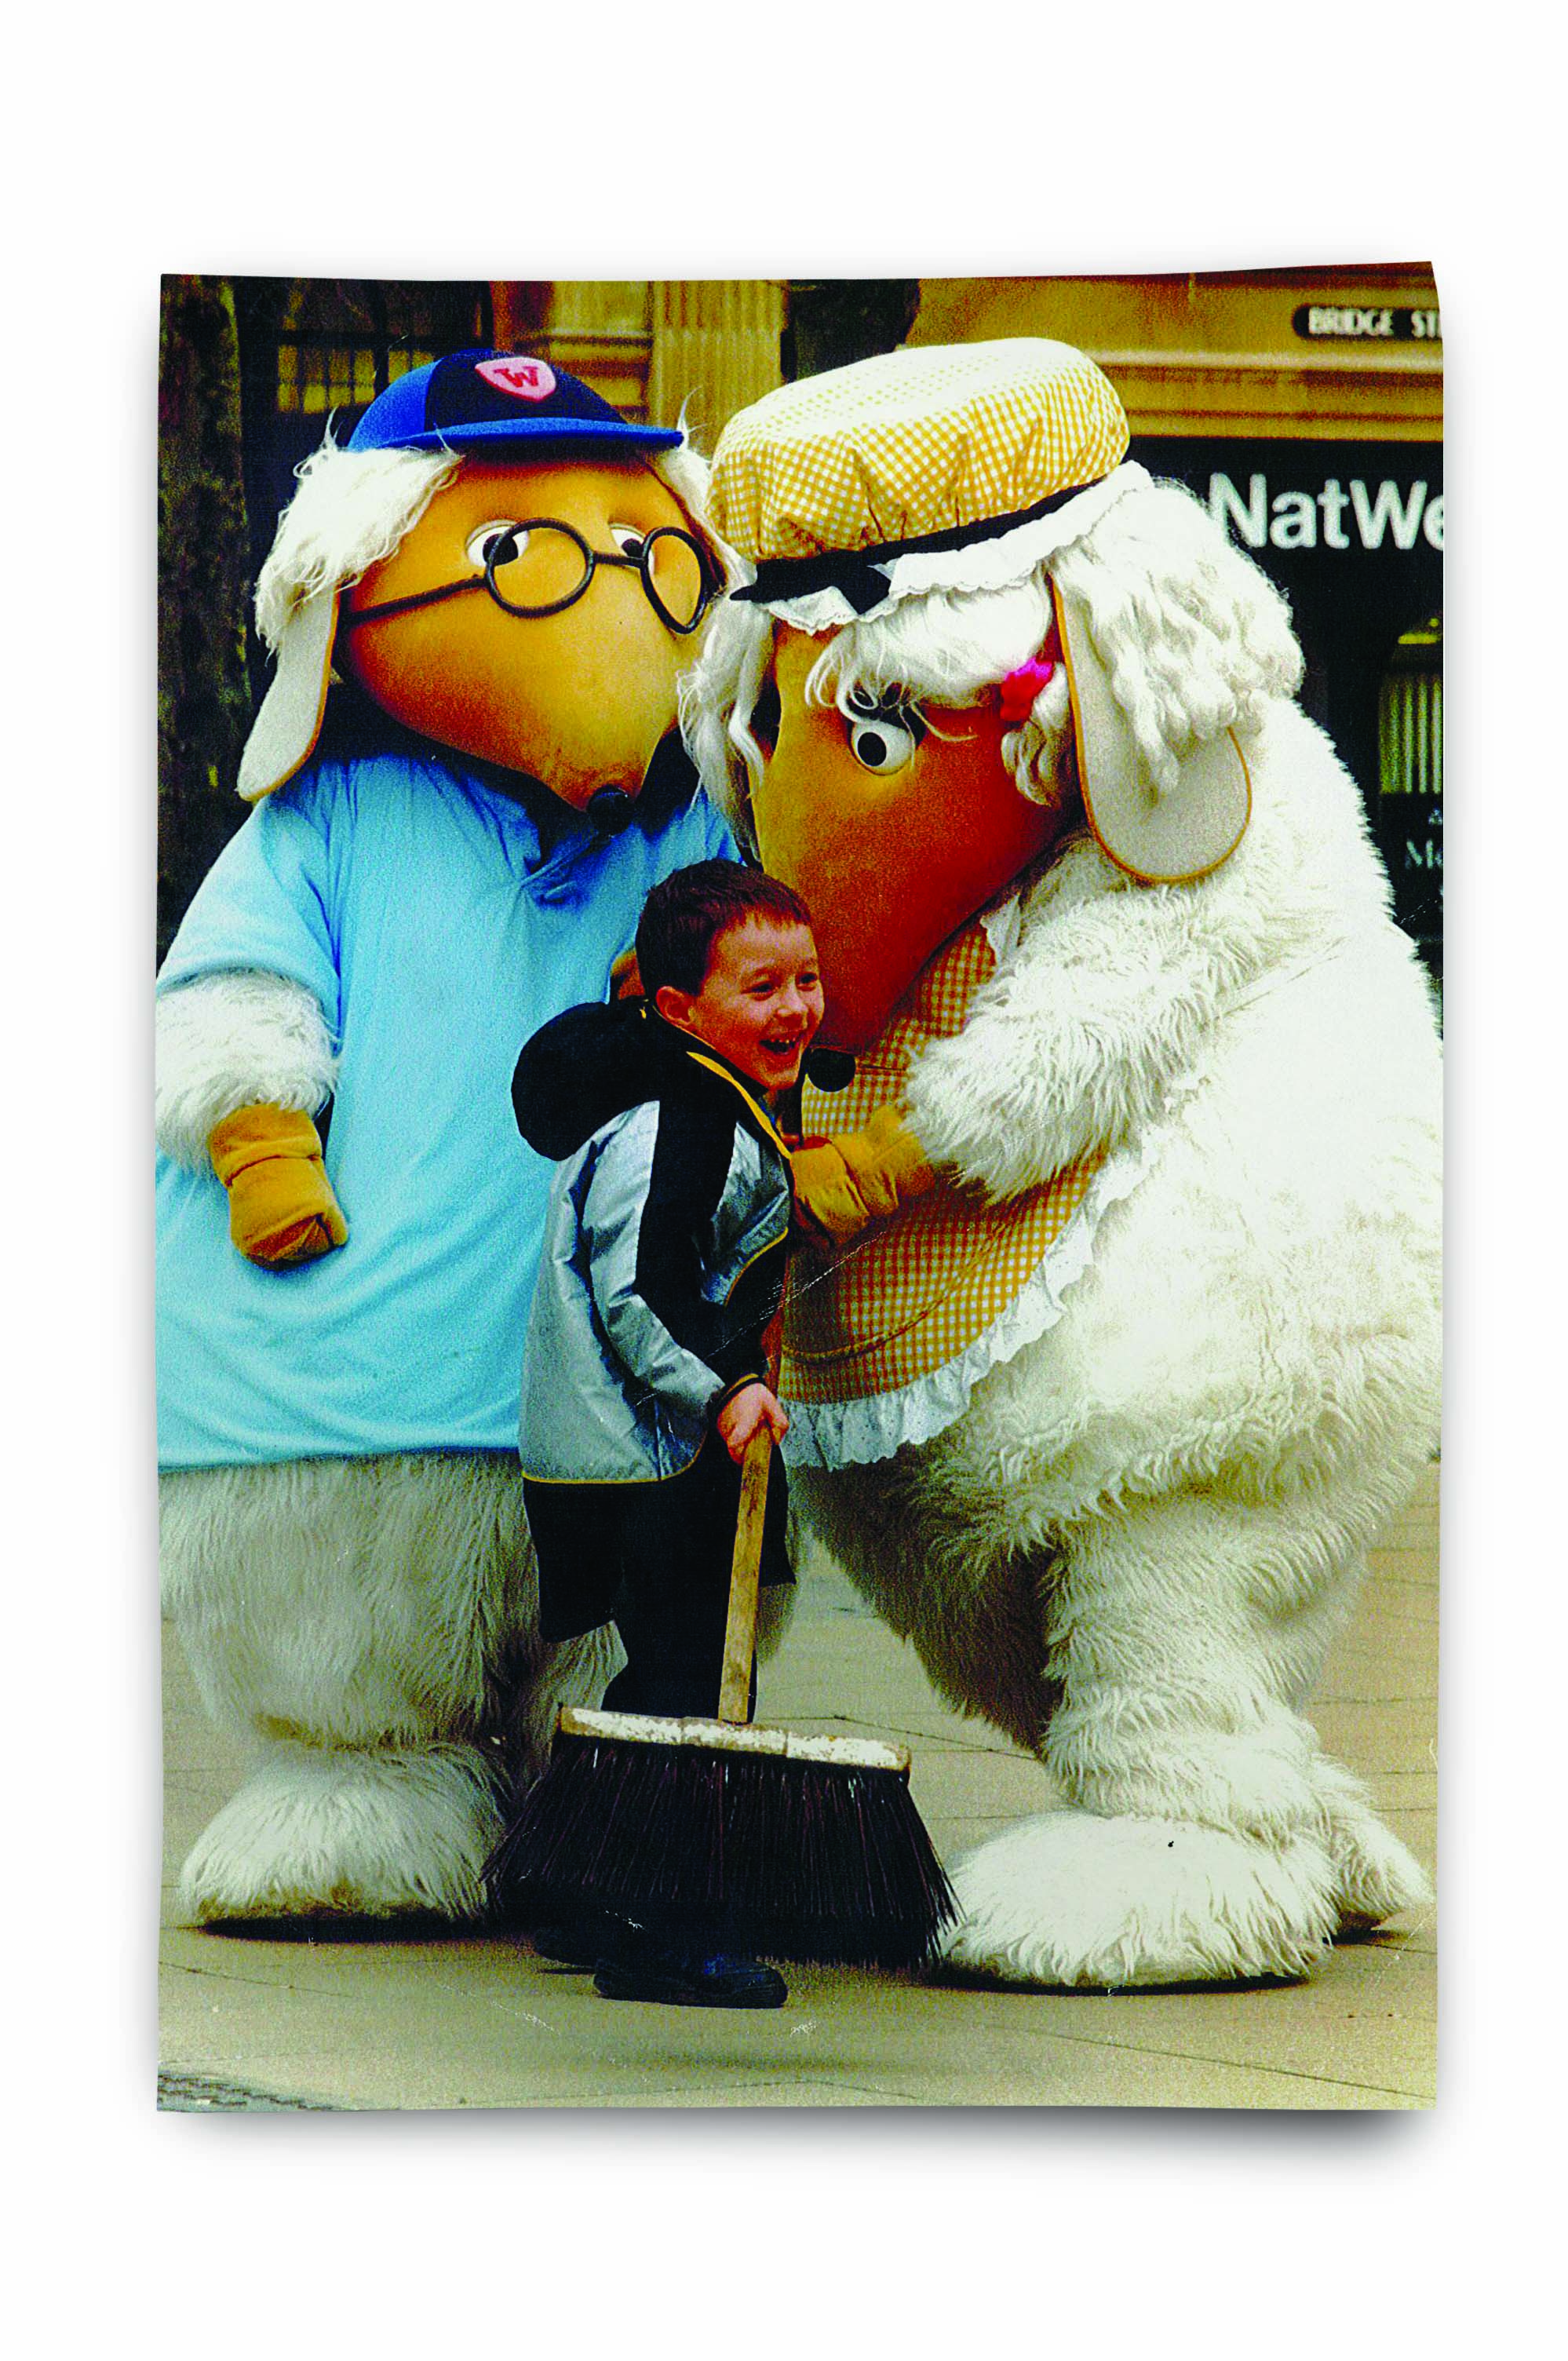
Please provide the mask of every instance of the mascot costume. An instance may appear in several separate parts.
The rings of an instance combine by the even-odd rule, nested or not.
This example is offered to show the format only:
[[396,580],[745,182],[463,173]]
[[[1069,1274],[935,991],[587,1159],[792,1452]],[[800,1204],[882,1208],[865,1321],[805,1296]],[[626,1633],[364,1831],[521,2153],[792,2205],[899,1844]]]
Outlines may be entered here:
[[158,1005],[158,1354],[164,1595],[208,1710],[258,1742],[255,1772],[196,1842],[181,1882],[184,1913],[207,1921],[476,1912],[507,1788],[540,1764],[561,1702],[596,1702],[613,1664],[602,1633],[553,1650],[540,1643],[516,1445],[521,1347],[551,1170],[518,1139],[509,1091],[519,1044],[558,1010],[603,994],[651,886],[685,862],[735,851],[729,829],[699,794],[674,732],[677,673],[720,578],[697,516],[705,472],[678,433],[634,423],[543,361],[478,351],[412,370],[374,402],[344,448],[328,442],[304,469],[258,584],[258,615],[277,671],[245,752],[239,789],[257,807],[203,883],[160,972]]
[[832,1239],[795,1268],[783,1375],[794,1498],[873,1606],[914,1647],[941,1693],[1038,1755],[1060,1799],[958,1862],[953,1962],[1029,1984],[1110,1987],[1305,1973],[1331,1940],[1426,1898],[1425,1876],[1302,1716],[1327,1645],[1348,1615],[1364,1552],[1411,1487],[1439,1428],[1439,1057],[1431,997],[1411,945],[1396,928],[1355,785],[1293,698],[1302,665],[1281,598],[1190,495],[1126,461],[1127,422],[1109,380],[1081,353],[1044,340],[895,352],[779,390],[731,421],[715,456],[709,518],[753,577],[726,604],[685,687],[685,726],[705,779],[812,910],[829,1003],[822,1039],[860,1060],[849,1100],[806,1095],[797,1191]]

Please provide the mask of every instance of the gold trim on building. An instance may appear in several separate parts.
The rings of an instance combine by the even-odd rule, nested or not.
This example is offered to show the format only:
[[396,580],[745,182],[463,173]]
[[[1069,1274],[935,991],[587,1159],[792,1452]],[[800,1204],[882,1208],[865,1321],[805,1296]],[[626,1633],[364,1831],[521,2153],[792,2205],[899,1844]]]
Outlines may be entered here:
[[685,414],[699,447],[709,452],[730,415],[782,382],[781,344],[785,317],[785,289],[783,280],[492,282],[497,346],[529,350],[577,376],[629,417],[673,425]]
[[1438,297],[1430,265],[1403,263],[1273,271],[1156,276],[924,280],[912,345],[1021,335],[1052,335],[1089,352],[1117,385],[1135,434],[1319,440],[1438,441],[1442,424],[1442,341],[1301,335],[1294,324],[1301,311],[1343,309],[1367,314],[1438,313]]

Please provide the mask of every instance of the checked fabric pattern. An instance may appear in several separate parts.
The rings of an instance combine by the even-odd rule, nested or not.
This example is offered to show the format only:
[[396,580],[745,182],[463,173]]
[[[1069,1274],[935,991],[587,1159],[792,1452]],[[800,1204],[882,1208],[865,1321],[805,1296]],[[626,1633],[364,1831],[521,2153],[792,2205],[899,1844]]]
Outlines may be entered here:
[[1126,416],[1110,382],[1085,355],[1047,340],[1014,339],[981,345],[905,349],[786,385],[761,399],[725,430],[714,464],[709,512],[718,534],[751,563],[880,546],[1015,513],[1110,473],[1129,445]]
[[[1103,1151],[1025,1196],[992,1206],[978,1191],[942,1185],[838,1253],[801,1247],[793,1259],[786,1304],[780,1392],[788,1402],[845,1402],[908,1388],[955,1360],[1004,1311],[1062,1236],[1105,1159]],[[850,1088],[828,1096],[806,1084],[801,1119],[806,1134],[849,1131],[861,1126],[878,1105],[899,1099],[910,1062],[929,1041],[959,1032],[974,994],[994,971],[995,961],[983,925],[976,919],[925,971],[876,1048],[861,1060]]]

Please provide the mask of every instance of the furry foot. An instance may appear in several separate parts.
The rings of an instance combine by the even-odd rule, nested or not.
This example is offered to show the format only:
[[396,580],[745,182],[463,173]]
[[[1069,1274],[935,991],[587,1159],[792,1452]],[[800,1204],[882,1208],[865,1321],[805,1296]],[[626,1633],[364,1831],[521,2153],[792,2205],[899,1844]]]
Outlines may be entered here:
[[1315,1777],[1335,1872],[1334,1897],[1338,1933],[1365,1933],[1400,1911],[1429,1908],[1433,1899],[1431,1883],[1411,1852],[1376,1818],[1365,1786],[1344,1766],[1324,1756],[1316,1766]]
[[177,1899],[183,1916],[203,1923],[336,1915],[378,1918],[420,1913],[468,1920],[482,1911],[482,1865],[503,1828],[483,1758],[472,1747],[448,1745],[422,1750],[277,1748],[205,1829],[184,1863]]
[[1274,1847],[1189,1821],[1098,1817],[1070,1808],[1025,1819],[966,1856],[950,1872],[964,1916],[942,1947],[948,1961],[1027,1985],[1113,1988],[1303,1975],[1321,1959],[1338,1925],[1334,1868],[1322,1846],[1308,1836]]

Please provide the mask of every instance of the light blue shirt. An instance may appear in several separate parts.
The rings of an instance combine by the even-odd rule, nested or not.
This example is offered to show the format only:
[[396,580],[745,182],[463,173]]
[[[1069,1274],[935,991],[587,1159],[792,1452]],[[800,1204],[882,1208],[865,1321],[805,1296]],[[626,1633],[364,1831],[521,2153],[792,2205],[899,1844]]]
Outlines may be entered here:
[[400,752],[315,763],[260,805],[221,855],[192,904],[159,976],[159,991],[224,970],[258,969],[297,981],[317,998],[341,1060],[324,1159],[349,1228],[346,1246],[306,1265],[265,1269],[244,1259],[229,1242],[226,1192],[209,1169],[196,1174],[159,1157],[157,1333],[159,1463],[164,1469],[438,1449],[515,1451],[522,1346],[554,1168],[518,1137],[510,1097],[512,1071],[524,1039],[562,1009],[605,995],[611,961],[630,945],[647,891],[679,866],[737,853],[725,822],[701,796],[656,826],[639,818],[613,836],[581,826],[543,854],[537,827],[520,803],[442,763]]

